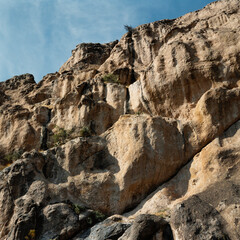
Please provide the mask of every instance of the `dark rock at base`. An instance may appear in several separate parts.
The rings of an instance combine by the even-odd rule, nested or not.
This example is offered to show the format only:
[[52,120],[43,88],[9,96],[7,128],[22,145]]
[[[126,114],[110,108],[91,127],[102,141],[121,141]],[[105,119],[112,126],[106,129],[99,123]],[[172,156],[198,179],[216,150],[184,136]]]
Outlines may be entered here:
[[199,196],[195,195],[178,205],[176,205],[174,210],[171,216],[171,220],[172,226],[176,231],[178,235],[178,239],[188,239],[209,240],[209,239],[216,240],[226,240],[231,238],[227,235],[223,226],[225,225],[223,219],[217,210],[215,210],[209,203],[204,202]]
[[156,240],[154,239],[163,240],[173,240],[173,237],[171,229],[169,223],[162,218],[158,216],[145,214],[142,214],[137,217],[132,225],[124,234],[120,239],[123,240]]
[[108,240],[115,240],[119,239],[130,226],[131,224],[126,223],[122,221],[121,217],[119,218],[117,218],[111,217],[100,223],[94,226],[90,229],[84,233],[79,235],[74,238],[74,240]]

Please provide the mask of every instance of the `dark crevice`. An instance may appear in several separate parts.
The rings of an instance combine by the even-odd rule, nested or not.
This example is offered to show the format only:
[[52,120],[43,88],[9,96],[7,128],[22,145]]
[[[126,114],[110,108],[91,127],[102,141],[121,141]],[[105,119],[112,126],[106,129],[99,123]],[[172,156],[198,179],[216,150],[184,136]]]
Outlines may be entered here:
[[140,88],[141,92],[140,95],[141,93],[141,101],[143,105],[143,106],[148,112],[150,116],[154,116],[153,115],[148,103],[148,102],[149,101],[144,98],[142,84],[140,84]]
[[130,84],[134,83],[136,80],[134,68],[134,64],[136,59],[136,53],[134,45],[134,42],[132,36],[133,32],[131,32],[133,31],[129,32],[128,45],[129,59],[129,63],[131,67],[131,72],[129,71],[131,76],[130,80]]
[[49,130],[48,132],[47,126],[48,124],[51,120],[51,109],[48,109],[48,119],[46,123],[46,125],[45,123],[42,129],[42,139],[40,149],[43,150],[47,150],[48,148],[47,144],[48,136]]
[[129,103],[130,97],[129,90],[130,89],[126,88],[126,97],[124,105],[124,114],[128,114],[130,110],[129,109]]
[[161,239],[166,240],[174,240],[172,230],[170,225],[168,224],[167,224],[163,232],[163,238]]
[[130,84],[132,84],[136,81],[135,72],[133,68],[132,67],[131,74]]
[[89,126],[90,131],[93,135],[97,135],[97,133],[95,129],[96,129],[95,121],[93,120],[91,120]]

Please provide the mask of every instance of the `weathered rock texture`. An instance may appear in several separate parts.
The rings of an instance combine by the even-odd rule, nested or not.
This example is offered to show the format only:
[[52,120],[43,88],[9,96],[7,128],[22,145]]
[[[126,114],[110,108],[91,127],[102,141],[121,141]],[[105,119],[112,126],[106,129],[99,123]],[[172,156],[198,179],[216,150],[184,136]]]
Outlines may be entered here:
[[[82,44],[78,45],[67,62],[55,73],[46,75],[39,83],[35,83],[33,76],[29,74],[14,77],[0,84],[0,166],[2,170],[0,174],[0,239],[86,239],[179,239],[240,239],[240,103],[240,5],[238,0],[222,0],[208,5],[203,9],[173,20],[164,20],[139,26],[126,33],[120,40],[106,44]],[[111,217],[102,222],[104,215],[108,216],[118,214]]]

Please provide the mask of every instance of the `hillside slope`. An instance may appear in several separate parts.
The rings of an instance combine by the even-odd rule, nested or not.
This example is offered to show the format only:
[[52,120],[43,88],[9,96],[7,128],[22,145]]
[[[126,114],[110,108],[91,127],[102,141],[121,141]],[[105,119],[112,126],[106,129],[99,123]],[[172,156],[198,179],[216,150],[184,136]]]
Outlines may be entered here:
[[197,239],[240,239],[240,61],[240,4],[238,0],[221,0],[208,5],[203,9],[173,20],[164,20],[142,25],[131,30],[118,41],[105,44],[84,43],[79,45],[72,51],[72,55],[58,72],[47,75],[37,84],[31,74],[16,76],[0,84],[0,193],[0,240],[43,239],[74,239],[100,239],[176,239],[180,240]]

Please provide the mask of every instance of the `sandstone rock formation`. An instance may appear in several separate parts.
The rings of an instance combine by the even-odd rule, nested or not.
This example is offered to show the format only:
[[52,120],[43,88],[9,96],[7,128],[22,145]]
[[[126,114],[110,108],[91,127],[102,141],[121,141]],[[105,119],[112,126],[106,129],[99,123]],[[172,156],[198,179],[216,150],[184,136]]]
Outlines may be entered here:
[[46,75],[39,83],[35,83],[33,75],[27,74],[14,77],[0,84],[0,168],[0,239],[76,239],[180,239],[240,239],[240,152],[240,38],[239,34],[240,22],[240,5],[238,0],[221,0],[208,5],[203,9],[173,20],[163,20],[139,26],[126,33],[120,40],[105,44],[82,44],[78,45],[67,62],[62,66],[58,72]]

